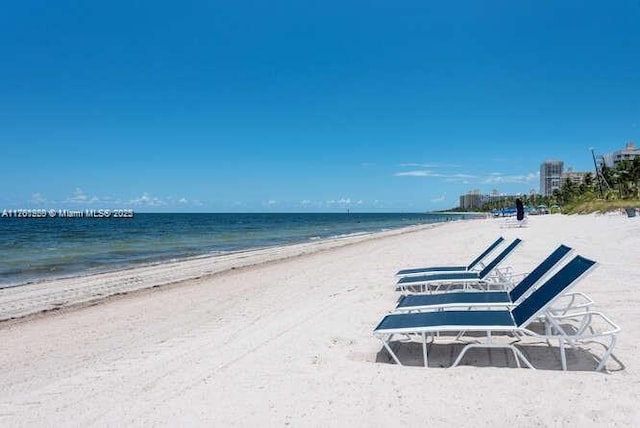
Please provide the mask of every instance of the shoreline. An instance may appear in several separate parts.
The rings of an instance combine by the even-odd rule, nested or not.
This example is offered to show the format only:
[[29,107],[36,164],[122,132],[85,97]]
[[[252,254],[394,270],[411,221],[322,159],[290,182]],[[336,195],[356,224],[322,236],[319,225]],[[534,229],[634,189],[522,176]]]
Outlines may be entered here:
[[[217,254],[205,254],[183,258],[170,259],[98,272],[82,272],[76,275],[58,278],[51,278],[0,288],[0,324],[64,309],[77,308],[99,303],[112,297],[218,275],[232,270],[243,269],[302,256],[374,239],[404,234],[440,226],[449,222],[438,222],[390,229],[373,232],[361,232],[288,244],[254,248]],[[457,221],[475,221],[471,219]]]
[[204,256],[225,254],[359,234],[371,233],[404,227],[446,221],[443,215],[418,213],[398,214],[359,213],[352,216],[325,214],[228,214],[213,213],[204,215],[188,214],[143,214],[130,221],[64,221],[58,225],[60,219],[45,222],[14,219],[0,223],[0,228],[10,239],[0,254],[6,261],[0,270],[0,289],[13,287],[55,279],[62,279],[89,274],[95,274]]
[[[295,245],[300,245],[319,242],[327,240],[340,239],[384,232],[389,230],[402,229],[403,227],[369,232],[357,232],[335,236],[323,237],[312,237],[304,240],[283,244],[278,244],[267,246],[262,246],[250,247],[245,249],[222,251],[213,251],[200,254],[185,256],[168,256],[165,258],[158,258],[147,261],[126,263],[103,268],[89,268],[75,271],[66,275],[43,277],[23,282],[11,283],[4,285],[0,285],[0,290],[18,287],[34,285],[50,282],[74,279],[114,273],[143,268],[151,268],[155,266],[201,259],[228,256],[250,252],[266,250]],[[421,225],[416,225],[412,226],[405,226],[408,228]]]

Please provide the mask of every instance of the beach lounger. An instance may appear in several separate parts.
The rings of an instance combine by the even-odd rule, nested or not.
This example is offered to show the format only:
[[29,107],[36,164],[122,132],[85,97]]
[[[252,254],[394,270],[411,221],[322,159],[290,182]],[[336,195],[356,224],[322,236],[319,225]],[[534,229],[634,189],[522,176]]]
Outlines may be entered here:
[[467,266],[437,266],[417,268],[405,269],[401,270],[396,273],[396,277],[417,276],[427,274],[431,272],[446,272],[469,271],[473,270],[478,267],[481,269],[485,266],[481,263],[490,253],[504,241],[504,237],[500,237],[488,247]]
[[496,282],[507,283],[508,280],[502,272],[498,270],[498,266],[503,262],[522,241],[516,238],[510,245],[501,252],[479,272],[452,272],[432,273],[419,276],[410,276],[400,278],[396,284],[396,290],[405,293],[416,293],[432,291],[439,291],[456,286],[480,288],[488,284],[489,279],[495,279]]
[[[423,364],[428,367],[428,354],[427,337],[433,341],[450,338],[456,333],[454,341],[458,343],[469,333],[482,334],[473,338],[473,342],[466,343],[451,366],[457,366],[470,348],[502,348],[513,351],[517,366],[520,367],[520,360],[533,369],[534,367],[516,346],[516,342],[528,337],[544,340],[548,342],[558,340],[562,369],[567,370],[567,364],[565,347],[590,342],[597,338],[610,338],[609,345],[603,344],[606,350],[595,370],[600,371],[605,365],[614,348],[619,327],[603,314],[599,312],[586,312],[561,316],[553,316],[547,310],[561,294],[569,290],[594,267],[595,262],[581,256],[576,256],[526,298],[510,310],[464,310],[400,313],[387,314],[374,329],[374,335],[382,342],[385,349],[397,364],[402,365],[396,353],[392,348],[392,339],[399,334],[409,340],[417,339],[422,343]],[[531,328],[532,322],[541,318],[544,320],[545,333],[539,333]],[[604,331],[597,332],[591,328],[596,318],[607,327]]]
[[[473,291],[462,291],[445,293],[423,294],[413,294],[402,296],[392,312],[418,312],[459,308],[492,308],[496,307],[505,308],[512,307],[528,293],[534,289],[534,285],[544,277],[573,250],[565,245],[561,245],[555,250],[549,256],[528,274],[514,287],[509,291],[495,291],[491,290]],[[567,302],[553,310],[555,314],[564,314],[570,311],[582,310],[589,307],[594,302],[583,293],[575,293],[565,294]]]
[[519,220],[515,218],[511,217],[504,219],[500,224],[500,228],[516,228],[527,227],[528,225],[528,219],[526,216],[523,220]]

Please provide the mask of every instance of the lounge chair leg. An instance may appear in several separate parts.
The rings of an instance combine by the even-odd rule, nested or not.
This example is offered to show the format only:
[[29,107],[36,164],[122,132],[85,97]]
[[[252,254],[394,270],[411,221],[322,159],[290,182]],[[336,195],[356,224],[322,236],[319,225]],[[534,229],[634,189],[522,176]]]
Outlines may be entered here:
[[518,355],[514,347],[511,348],[516,362],[517,367],[520,368],[522,368],[521,367]]
[[535,368],[522,353],[518,348],[513,345],[510,345],[510,346],[513,350],[515,354],[521,358],[523,362],[527,365],[527,367],[533,370],[537,370]]
[[561,360],[563,372],[567,370],[566,354],[564,340],[560,338],[559,343],[560,350],[561,356]]
[[390,341],[393,335],[389,335],[387,339],[382,339],[384,338],[380,337],[379,338],[383,344],[384,347],[395,362],[397,364],[402,366],[402,364],[397,357],[389,345],[388,341]]
[[616,343],[616,336],[614,335],[613,334],[611,342],[605,353],[602,358],[599,364],[595,370],[597,371],[601,371],[605,366],[607,361],[612,353],[614,347]]
[[424,366],[427,367],[428,367],[428,356],[427,352],[426,333],[424,332],[422,332],[422,340],[423,356]]
[[469,349],[474,348],[510,348],[514,353],[518,367],[520,367],[519,358],[526,364],[529,369],[535,370],[535,368],[521,352],[518,348],[512,345],[500,344],[492,344],[486,343],[484,344],[468,344],[461,350],[453,364],[449,367],[455,367],[459,364],[466,353]]
[[450,367],[456,367],[460,362],[466,353],[468,349],[469,349],[473,347],[479,347],[475,344],[468,344],[462,349],[458,355],[458,356],[454,362]]
[[461,331],[456,335],[455,340],[458,341],[465,335],[466,331],[463,330]]

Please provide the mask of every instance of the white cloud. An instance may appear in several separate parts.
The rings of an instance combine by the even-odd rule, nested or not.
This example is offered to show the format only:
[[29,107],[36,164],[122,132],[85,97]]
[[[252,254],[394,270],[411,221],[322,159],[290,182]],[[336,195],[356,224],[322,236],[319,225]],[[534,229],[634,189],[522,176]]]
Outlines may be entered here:
[[298,202],[298,206],[305,208],[303,209],[317,208],[321,208],[325,207],[326,203],[322,201],[318,201],[307,199],[305,199]]
[[488,177],[483,180],[483,183],[488,184],[518,183],[526,184],[539,181],[539,173],[531,173],[520,175],[508,175],[500,173],[491,173]]
[[440,174],[432,173],[431,171],[423,170],[416,170],[412,171],[400,172],[393,174],[396,176],[402,176],[421,177],[442,177],[442,175]]
[[48,202],[46,198],[39,192],[37,192],[33,194],[31,199],[31,203],[36,204],[43,204]]
[[86,203],[89,199],[87,195],[84,193],[82,189],[78,188],[77,187],[72,197],[68,198],[67,198],[66,202],[75,203]]
[[455,175],[446,176],[445,180],[443,181],[450,183],[459,183],[466,184],[470,183],[471,179],[473,179],[477,178],[476,176],[465,174],[453,174]]
[[330,200],[326,201],[326,204],[331,206],[332,205],[339,205],[343,206],[346,205],[350,205],[352,201],[351,202],[351,198],[341,198],[337,200]]
[[[393,175],[397,177],[433,177],[442,178],[447,182],[453,182],[470,183],[475,179],[479,179],[481,183],[489,184],[512,183],[520,183],[525,184],[535,182],[539,180],[539,172],[523,174],[519,175],[515,174],[507,174],[496,172],[490,173],[484,177],[470,174],[460,173],[454,174],[438,173],[425,169],[423,170],[415,170],[398,172]],[[417,164],[403,164],[403,166],[428,166]]]
[[424,177],[434,177],[445,178],[447,181],[452,182],[461,181],[473,178],[475,178],[475,176],[467,174],[449,174],[435,173],[431,171],[427,170],[416,170],[412,171],[400,172],[393,174],[396,176]]
[[334,208],[339,207],[343,208],[345,207],[356,206],[361,207],[369,205],[375,205],[375,201],[370,204],[365,200],[362,199],[356,200],[349,198],[342,197],[342,198],[323,201],[319,201],[315,200],[305,199],[298,202],[298,205],[305,208],[309,208],[313,207],[318,208]]
[[154,197],[145,192],[140,196],[129,201],[129,204],[133,206],[140,206],[157,207],[166,205],[166,202],[157,197]]
[[407,167],[428,168],[457,168],[461,167],[459,165],[449,164],[426,163],[405,163],[398,166],[403,167]]
[[[83,205],[94,204],[98,202],[101,202],[101,198],[94,196],[88,196],[81,188],[77,188],[74,192],[73,196],[69,197],[64,201],[65,203]],[[106,200],[111,200],[111,198],[106,198]]]
[[[198,201],[194,200],[191,200],[185,197],[181,197],[169,196],[168,197],[160,198],[155,198],[162,202],[166,205],[170,206],[177,205],[198,205]],[[149,195],[146,192],[145,195]]]

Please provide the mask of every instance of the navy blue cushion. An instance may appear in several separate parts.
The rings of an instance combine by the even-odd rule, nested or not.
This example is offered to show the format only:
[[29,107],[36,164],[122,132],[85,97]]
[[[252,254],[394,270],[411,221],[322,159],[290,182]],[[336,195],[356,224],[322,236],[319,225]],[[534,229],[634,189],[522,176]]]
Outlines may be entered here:
[[421,283],[429,281],[446,281],[467,280],[480,279],[477,272],[454,272],[448,273],[435,273],[431,274],[412,277],[404,277],[399,280],[397,284],[412,284]]
[[512,311],[514,319],[519,327],[551,302],[595,264],[595,262],[580,256],[576,256],[559,271],[531,294]]
[[454,304],[509,304],[511,301],[507,292],[497,291],[482,291],[480,292],[457,292],[421,295],[411,295],[403,296],[396,307],[401,309],[422,306]]
[[464,266],[439,266],[434,267],[422,268],[417,268],[400,270],[396,275],[402,275],[420,273],[438,272],[457,271],[466,271],[468,267]]
[[510,294],[512,303],[516,301],[523,295],[552,268],[556,264],[568,253],[572,250],[570,247],[561,244],[557,249],[524,278],[520,283],[511,290]]
[[508,327],[515,326],[510,311],[493,310],[488,311],[447,311],[392,314],[385,316],[374,331],[395,330],[401,329],[409,331],[426,327],[440,327],[444,326],[461,327],[476,327],[483,329],[488,326]]
[[516,239],[506,248],[488,264],[485,267],[479,274],[479,278],[484,278],[505,258],[522,242],[520,239]]

